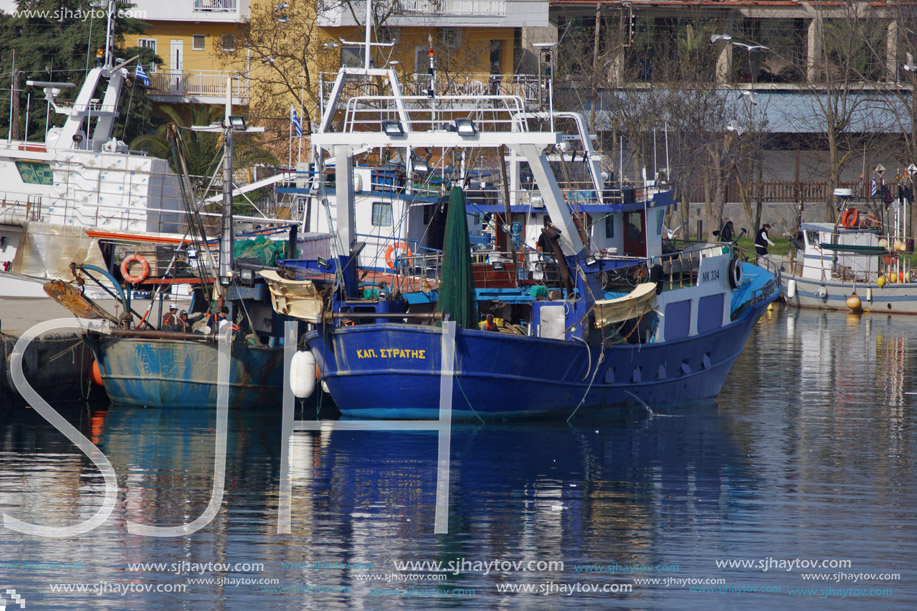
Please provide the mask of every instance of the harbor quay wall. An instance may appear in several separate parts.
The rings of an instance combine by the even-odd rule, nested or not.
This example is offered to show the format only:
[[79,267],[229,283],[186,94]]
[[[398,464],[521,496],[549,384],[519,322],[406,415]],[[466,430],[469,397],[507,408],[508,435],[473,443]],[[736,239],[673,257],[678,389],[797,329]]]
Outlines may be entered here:
[[[93,359],[91,351],[76,331],[61,330],[49,332],[33,340],[23,355],[23,369],[27,382],[44,397],[50,400],[78,400],[87,396],[90,382],[89,374]],[[10,367],[10,358],[17,340],[34,325],[58,318],[74,318],[70,312],[49,298],[24,299],[0,298],[0,400],[0,406],[7,404],[9,399],[16,400],[20,395],[13,383]]]
[[[712,226],[707,216],[705,204],[701,202],[694,202],[689,205],[689,210],[687,227],[682,226],[683,212],[681,204],[674,206],[665,225],[670,229],[679,228],[675,238],[696,238],[698,221],[702,222],[702,229],[706,237],[710,237],[710,231],[717,228]],[[796,229],[797,205],[792,202],[771,202],[762,205],[761,224],[767,223],[771,224],[770,237],[781,236]],[[724,205],[723,222],[732,220],[737,233],[745,227],[750,235],[755,232],[754,205],[752,207],[752,218],[748,217],[743,204],[735,202]],[[805,203],[801,217],[803,222],[834,222],[833,218],[828,218],[824,203]]]

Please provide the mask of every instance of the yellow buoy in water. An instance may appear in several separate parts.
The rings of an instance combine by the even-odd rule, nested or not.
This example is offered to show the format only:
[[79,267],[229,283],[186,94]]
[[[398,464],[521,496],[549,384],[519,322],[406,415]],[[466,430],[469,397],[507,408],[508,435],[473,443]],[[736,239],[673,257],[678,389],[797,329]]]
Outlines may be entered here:
[[846,300],[846,304],[851,310],[856,311],[860,310],[862,305],[861,301],[854,291]]
[[877,283],[880,288],[885,286],[887,282],[886,278],[884,275],[880,275],[877,280]]

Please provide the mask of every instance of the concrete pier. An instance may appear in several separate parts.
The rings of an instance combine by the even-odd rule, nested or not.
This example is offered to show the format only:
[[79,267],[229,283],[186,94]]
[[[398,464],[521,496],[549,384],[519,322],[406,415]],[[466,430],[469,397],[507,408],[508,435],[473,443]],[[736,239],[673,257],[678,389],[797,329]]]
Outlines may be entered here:
[[[89,391],[89,373],[93,357],[79,335],[64,331],[37,338],[30,344],[24,355],[23,368],[27,381],[44,397],[50,400],[63,399],[79,400],[86,397]],[[70,312],[51,299],[20,299],[0,298],[0,390],[0,399],[18,396],[9,371],[10,357],[17,339],[34,325],[49,320],[73,316]],[[106,303],[102,306],[114,312],[113,303]]]

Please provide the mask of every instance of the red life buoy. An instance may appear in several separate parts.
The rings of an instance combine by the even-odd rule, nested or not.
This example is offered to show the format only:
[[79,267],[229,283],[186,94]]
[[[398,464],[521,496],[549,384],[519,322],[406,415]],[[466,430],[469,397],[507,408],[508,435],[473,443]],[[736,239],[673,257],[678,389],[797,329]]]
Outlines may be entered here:
[[404,256],[408,258],[412,257],[412,252],[404,242],[395,242],[387,247],[385,254],[385,259],[387,266],[391,269],[396,269],[395,262],[392,257],[394,250],[397,248],[404,252]]
[[[140,255],[135,253],[124,258],[120,267],[121,274],[125,281],[135,285],[140,283],[147,279],[150,273],[150,264]],[[142,269],[139,276],[130,275],[129,270],[130,264],[135,262],[141,264]]]
[[841,218],[841,225],[846,228],[854,228],[858,227],[859,215],[856,209],[849,209],[844,212]]

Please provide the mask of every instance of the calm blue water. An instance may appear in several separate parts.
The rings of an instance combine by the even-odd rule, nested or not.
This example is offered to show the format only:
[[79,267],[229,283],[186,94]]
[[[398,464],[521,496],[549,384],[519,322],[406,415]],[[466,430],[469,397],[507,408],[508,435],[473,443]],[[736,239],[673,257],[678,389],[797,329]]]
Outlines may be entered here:
[[[418,432],[298,432],[291,441],[292,517],[290,534],[277,534],[280,494],[280,410],[231,414],[225,495],[214,521],[193,535],[173,539],[129,535],[127,521],[166,526],[191,522],[204,511],[211,493],[215,419],[209,414],[118,408],[68,410],[68,419],[98,443],[118,474],[118,500],[109,520],[88,535],[50,540],[6,531],[0,537],[0,595],[12,588],[27,601],[26,609],[311,609],[522,608],[691,609],[778,608],[806,609],[917,608],[917,466],[914,419],[917,318],[776,311],[760,322],[716,403],[651,415],[642,410],[572,423],[534,423],[456,427],[452,440],[448,534],[435,534],[437,435]],[[6,406],[0,413],[0,513],[46,525],[74,524],[95,514],[104,493],[102,478],[90,461],[32,410]],[[412,571],[395,563],[417,563]]]

